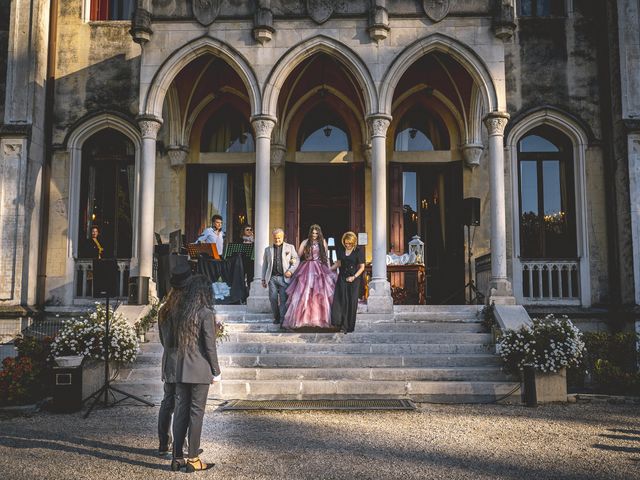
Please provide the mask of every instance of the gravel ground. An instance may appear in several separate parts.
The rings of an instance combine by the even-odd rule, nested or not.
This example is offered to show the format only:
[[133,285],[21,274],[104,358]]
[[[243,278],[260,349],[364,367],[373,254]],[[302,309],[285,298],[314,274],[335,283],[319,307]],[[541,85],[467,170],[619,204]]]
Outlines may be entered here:
[[[640,479],[640,412],[637,406],[597,404],[552,405],[532,409],[516,406],[451,406],[422,404],[416,412],[223,412],[208,407],[203,435],[203,459],[217,462],[213,470],[197,475],[223,479],[420,479],[435,478],[458,479],[563,479],[567,478]],[[156,441],[155,428],[157,408],[123,406],[94,412],[86,421],[79,414],[65,415],[42,413],[31,416],[0,419],[0,479],[130,479],[173,478],[185,474],[169,472],[168,462],[155,456]]]

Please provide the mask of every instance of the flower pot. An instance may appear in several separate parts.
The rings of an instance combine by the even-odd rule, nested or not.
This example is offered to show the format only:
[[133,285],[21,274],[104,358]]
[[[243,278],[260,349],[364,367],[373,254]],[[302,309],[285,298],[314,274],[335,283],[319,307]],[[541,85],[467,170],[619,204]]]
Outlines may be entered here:
[[82,363],[84,356],[82,355],[73,355],[71,356],[63,356],[55,357],[54,359],[56,366],[66,368],[75,367],[79,367]]
[[545,373],[537,371],[535,373],[535,378],[537,399],[538,403],[563,402],[567,402],[567,392],[566,369],[562,368],[558,373]]
[[146,335],[147,334],[143,333],[139,335],[139,342],[141,343],[145,343],[146,341]]

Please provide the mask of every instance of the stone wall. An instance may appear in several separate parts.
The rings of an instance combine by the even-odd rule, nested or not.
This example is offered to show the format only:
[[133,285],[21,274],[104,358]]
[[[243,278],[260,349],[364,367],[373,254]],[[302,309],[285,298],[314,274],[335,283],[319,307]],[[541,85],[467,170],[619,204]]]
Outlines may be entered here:
[[72,127],[85,116],[104,111],[117,112],[133,120],[137,112],[138,102],[138,88],[140,47],[132,41],[128,31],[131,25],[129,21],[109,22],[84,22],[81,18],[81,2],[74,0],[60,0],[60,7],[58,23],[58,54],[56,75],[54,145],[61,145]]
[[11,0],[0,0],[0,123],[2,123],[4,119],[4,108],[6,88],[7,58],[10,18],[10,6]]

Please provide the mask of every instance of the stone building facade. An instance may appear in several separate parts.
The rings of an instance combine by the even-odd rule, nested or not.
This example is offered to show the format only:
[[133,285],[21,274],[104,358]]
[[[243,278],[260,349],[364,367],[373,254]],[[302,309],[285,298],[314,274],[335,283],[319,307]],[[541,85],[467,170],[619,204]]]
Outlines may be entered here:
[[[387,274],[387,253],[406,253],[411,236],[419,234],[426,242],[427,296],[430,303],[463,303],[465,283],[472,277],[491,301],[535,305],[618,308],[640,304],[640,5],[637,0],[582,2],[571,0],[353,0],[137,0],[0,0],[0,244],[0,306],[70,306],[90,302],[90,267],[84,251],[92,225],[100,226],[108,255],[118,258],[120,295],[126,295],[127,279],[152,277],[154,233],[166,242],[176,229],[192,240],[212,213],[223,213],[228,240],[238,239],[245,223],[255,226],[257,252],[269,245],[271,229],[283,226],[292,244],[304,239],[310,223],[320,223],[337,242],[345,229],[360,233],[372,268],[368,307],[373,313],[392,309],[391,285],[409,287],[412,278]],[[465,225],[469,197],[480,198],[479,225],[472,228],[474,262],[467,268]],[[266,308],[266,291],[254,282],[247,305],[256,311]]]

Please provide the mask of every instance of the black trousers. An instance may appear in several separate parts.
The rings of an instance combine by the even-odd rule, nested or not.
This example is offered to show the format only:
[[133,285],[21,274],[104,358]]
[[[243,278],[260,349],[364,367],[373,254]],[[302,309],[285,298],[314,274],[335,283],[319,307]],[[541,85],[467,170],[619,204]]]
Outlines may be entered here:
[[167,446],[170,442],[170,434],[169,436],[172,416],[174,412],[176,385],[175,383],[170,383],[164,382],[164,395],[160,407],[158,419],[158,434],[160,446]]
[[210,384],[197,384],[177,383],[175,397],[176,401],[173,425],[173,435],[174,439],[173,454],[174,458],[182,458],[185,439],[188,432],[188,454],[189,458],[193,458],[198,457],[199,453],[203,420],[208,392]]

